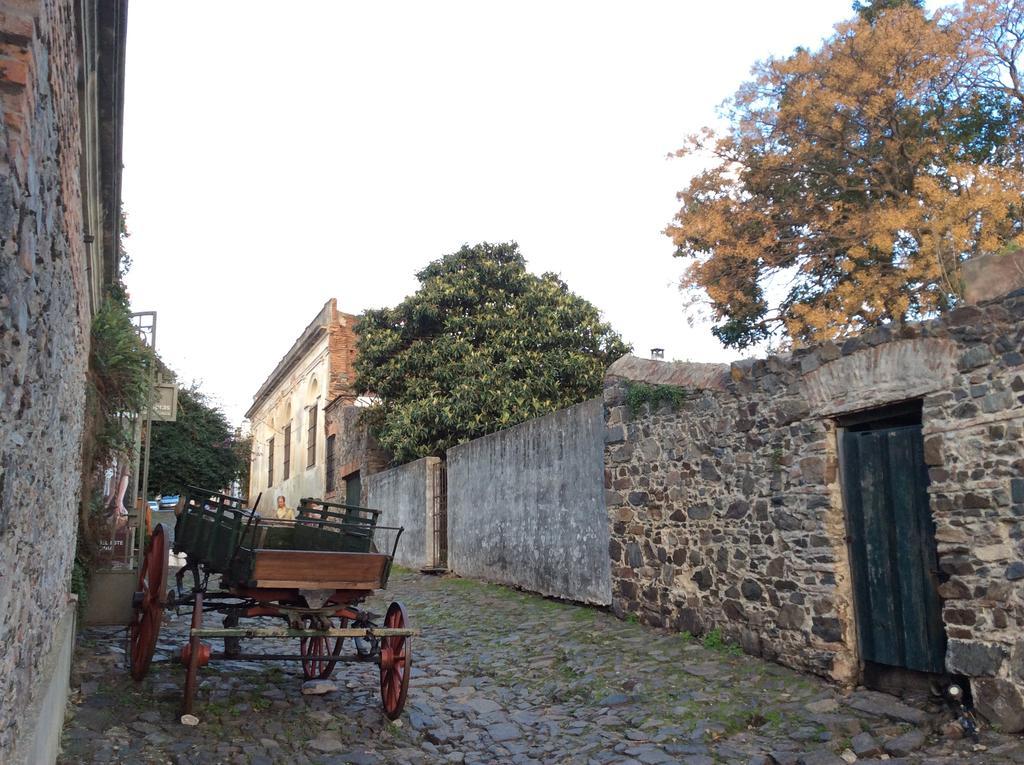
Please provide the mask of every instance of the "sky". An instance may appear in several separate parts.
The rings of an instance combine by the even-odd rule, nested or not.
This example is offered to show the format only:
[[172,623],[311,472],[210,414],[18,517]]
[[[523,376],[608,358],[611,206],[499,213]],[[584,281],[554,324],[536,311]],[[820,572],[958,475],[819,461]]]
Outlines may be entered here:
[[417,289],[416,271],[466,243],[516,240],[533,273],[557,272],[575,293],[589,299],[641,357],[660,346],[669,360],[730,361],[740,354],[721,347],[706,325],[688,326],[678,282],[684,266],[663,231],[678,208],[675,196],[698,165],[669,157],[687,135],[716,120],[715,107],[735,91],[758,59],[818,45],[836,23],[852,15],[850,0],[559,2],[261,2],[132,0],[129,11],[125,101],[123,198],[130,236],[124,243],[133,263],[126,278],[133,309],[158,311],[157,350],[185,385],[194,380],[239,424],[256,391],[326,300],[334,296],[345,313],[395,304]]

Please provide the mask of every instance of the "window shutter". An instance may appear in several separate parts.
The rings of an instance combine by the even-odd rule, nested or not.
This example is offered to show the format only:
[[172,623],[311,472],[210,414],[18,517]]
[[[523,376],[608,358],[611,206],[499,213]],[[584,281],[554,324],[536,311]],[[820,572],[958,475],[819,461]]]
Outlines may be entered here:
[[317,405],[315,404],[309,408],[309,421],[307,455],[307,467],[313,467],[316,463],[317,419]]

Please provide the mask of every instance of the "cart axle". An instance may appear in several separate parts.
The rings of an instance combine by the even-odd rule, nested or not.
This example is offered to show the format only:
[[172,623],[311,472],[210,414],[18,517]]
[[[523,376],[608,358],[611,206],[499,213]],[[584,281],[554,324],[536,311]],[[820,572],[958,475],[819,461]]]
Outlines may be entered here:
[[373,639],[387,637],[409,637],[421,635],[420,629],[414,628],[365,627],[367,628],[334,628],[326,630],[306,630],[286,628],[194,628],[190,630],[190,636],[200,638],[223,638],[227,637],[250,638],[304,638],[329,637]]

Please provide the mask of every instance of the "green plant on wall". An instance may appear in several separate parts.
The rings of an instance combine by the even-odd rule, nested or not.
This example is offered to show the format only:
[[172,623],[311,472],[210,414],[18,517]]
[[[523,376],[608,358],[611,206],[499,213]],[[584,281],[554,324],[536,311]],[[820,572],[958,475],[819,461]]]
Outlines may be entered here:
[[691,392],[679,387],[667,385],[657,385],[645,383],[626,381],[626,402],[630,410],[631,414],[635,415],[641,412],[645,406],[650,406],[652,411],[665,404],[670,405],[672,409],[677,409],[692,396]]
[[98,546],[99,527],[105,520],[102,498],[96,496],[104,471],[116,461],[128,459],[133,447],[134,417],[148,406],[150,393],[150,369],[156,360],[150,349],[140,339],[132,322],[128,298],[120,281],[110,287],[92,322],[87,380],[86,417],[82,456],[83,477],[79,510],[78,541],[71,583],[72,591],[79,595],[80,606],[84,605],[90,567]]

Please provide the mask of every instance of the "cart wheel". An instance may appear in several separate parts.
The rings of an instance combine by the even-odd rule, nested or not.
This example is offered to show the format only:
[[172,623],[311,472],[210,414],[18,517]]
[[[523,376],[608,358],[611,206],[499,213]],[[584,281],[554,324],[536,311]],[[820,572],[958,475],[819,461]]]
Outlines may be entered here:
[[[187,659],[187,668],[182,707],[182,714],[191,714],[195,695],[198,669],[201,655],[203,652],[200,638],[196,636],[191,636],[188,644],[189,648]],[[200,590],[194,593],[194,602],[191,623],[191,630],[201,628],[203,611],[202,606],[203,594]]]
[[169,550],[167,537],[162,524],[158,524],[152,533],[140,566],[137,586],[133,596],[133,617],[129,627],[129,665],[132,678],[140,682],[147,674],[155,649],[160,629],[166,589]]
[[[411,651],[409,638],[402,636],[387,636],[380,639],[380,673],[382,704],[387,718],[394,720],[400,716],[406,702],[411,666]],[[392,602],[388,609],[383,626],[387,628],[407,628],[409,624],[404,607],[400,602]]]
[[[328,679],[332,674],[342,650],[344,638],[336,638],[334,643],[333,650],[328,649],[329,639],[325,637],[300,638],[300,654],[302,658],[303,675],[306,680],[319,679]],[[306,620],[304,627],[308,629],[316,627],[312,620]],[[347,626],[347,620],[341,619],[341,627]]]

